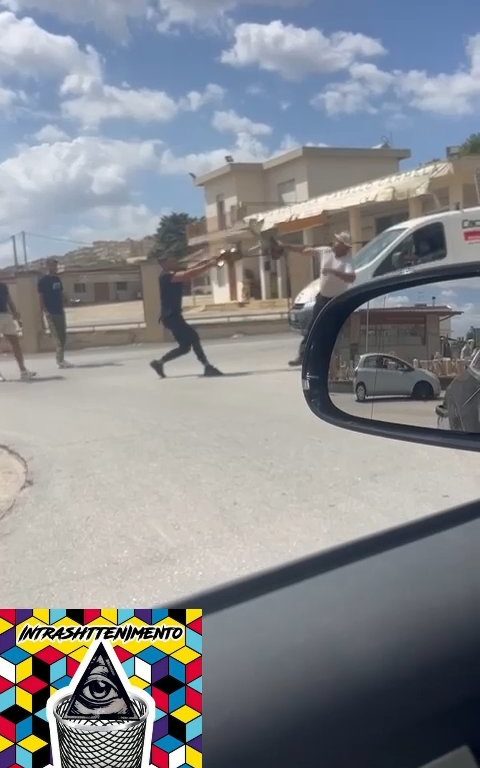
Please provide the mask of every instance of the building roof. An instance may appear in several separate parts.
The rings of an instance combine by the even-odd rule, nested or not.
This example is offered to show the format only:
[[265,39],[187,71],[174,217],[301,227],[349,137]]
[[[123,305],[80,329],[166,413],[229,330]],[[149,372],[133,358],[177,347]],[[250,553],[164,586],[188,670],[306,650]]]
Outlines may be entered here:
[[301,203],[297,203],[249,216],[247,220],[262,221],[262,230],[267,231],[282,224],[320,217],[325,214],[377,202],[388,202],[406,200],[424,195],[430,191],[432,181],[437,178],[447,176],[453,173],[453,167],[451,162],[443,161],[437,161],[410,171],[401,172],[368,182],[359,184],[317,197]]
[[200,187],[222,176],[239,171],[266,170],[291,162],[302,157],[312,159],[326,157],[379,157],[401,160],[411,157],[411,151],[407,149],[396,149],[389,147],[370,148],[302,146],[274,156],[263,162],[238,163],[232,162],[204,174],[196,178],[195,184]]
[[363,308],[357,311],[362,315],[369,314],[369,318],[373,322],[384,319],[389,318],[389,319],[403,317],[411,318],[415,316],[423,316],[428,315],[433,316],[437,316],[444,319],[462,315],[463,311],[454,309],[449,306],[433,305],[419,305],[392,307],[372,307],[369,309]]

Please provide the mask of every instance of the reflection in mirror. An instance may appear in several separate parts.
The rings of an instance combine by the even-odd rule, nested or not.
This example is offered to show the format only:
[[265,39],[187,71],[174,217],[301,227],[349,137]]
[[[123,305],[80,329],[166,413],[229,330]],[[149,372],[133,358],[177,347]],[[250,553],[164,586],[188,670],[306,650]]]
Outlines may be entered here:
[[359,308],[348,319],[338,337],[330,365],[329,378],[330,398],[336,407],[351,415],[393,423],[473,433],[480,433],[480,277],[430,284],[380,297]]

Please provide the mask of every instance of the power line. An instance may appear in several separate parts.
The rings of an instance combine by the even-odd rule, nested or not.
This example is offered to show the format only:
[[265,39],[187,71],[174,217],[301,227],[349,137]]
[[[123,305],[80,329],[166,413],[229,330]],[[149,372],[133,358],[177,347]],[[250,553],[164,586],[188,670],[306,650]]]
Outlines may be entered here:
[[67,238],[55,237],[37,233],[26,232],[25,234],[31,237],[53,241],[86,246],[91,247],[92,243],[90,242],[80,241]]

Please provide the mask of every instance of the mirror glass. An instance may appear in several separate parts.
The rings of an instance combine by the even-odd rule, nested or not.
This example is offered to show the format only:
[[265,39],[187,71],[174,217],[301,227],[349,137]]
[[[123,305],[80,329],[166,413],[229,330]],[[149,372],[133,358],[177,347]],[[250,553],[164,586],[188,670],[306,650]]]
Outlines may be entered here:
[[349,317],[338,337],[330,363],[329,390],[331,401],[343,412],[360,417],[393,423],[473,433],[480,433],[480,277],[430,284],[381,296],[362,306]]

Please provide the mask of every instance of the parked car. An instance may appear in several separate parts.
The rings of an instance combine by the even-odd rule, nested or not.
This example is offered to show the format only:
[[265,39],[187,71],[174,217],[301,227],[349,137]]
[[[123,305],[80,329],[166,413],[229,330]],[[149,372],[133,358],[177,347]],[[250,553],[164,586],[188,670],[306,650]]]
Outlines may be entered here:
[[357,401],[362,402],[368,397],[377,396],[402,396],[425,400],[439,397],[441,392],[441,386],[439,378],[434,374],[426,370],[415,368],[405,361],[393,356],[376,353],[362,355],[355,370],[354,381],[354,390]]
[[438,428],[456,431],[480,433],[480,350],[477,350],[465,371],[457,376],[446,390],[444,402],[436,407],[437,421]]

